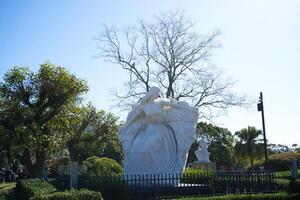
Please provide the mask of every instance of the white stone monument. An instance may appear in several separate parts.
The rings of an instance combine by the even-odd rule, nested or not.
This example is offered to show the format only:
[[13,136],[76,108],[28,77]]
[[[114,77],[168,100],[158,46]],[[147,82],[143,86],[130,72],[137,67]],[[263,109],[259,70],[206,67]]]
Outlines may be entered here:
[[133,107],[127,118],[125,125],[119,129],[119,135],[125,155],[124,162],[124,169],[125,175],[136,174],[157,174],[178,173],[182,173],[185,167],[189,149],[194,140],[195,136],[196,125],[198,120],[198,108],[190,106],[187,103],[178,101],[171,99],[160,98],[159,95],[160,90],[153,86],[148,93],[135,105]]
[[199,145],[199,147],[197,151],[195,151],[196,156],[198,160],[197,162],[204,163],[208,163],[210,162],[209,157],[210,154],[207,149],[208,149],[208,144],[206,140],[205,136],[202,135],[200,138]]
[[201,137],[200,137],[198,150],[195,151],[196,156],[198,160],[193,162],[194,163],[189,163],[188,167],[194,168],[197,169],[210,170],[214,171],[218,168],[216,168],[216,163],[209,160],[209,156],[210,154],[208,151],[208,145],[206,137],[202,135]]

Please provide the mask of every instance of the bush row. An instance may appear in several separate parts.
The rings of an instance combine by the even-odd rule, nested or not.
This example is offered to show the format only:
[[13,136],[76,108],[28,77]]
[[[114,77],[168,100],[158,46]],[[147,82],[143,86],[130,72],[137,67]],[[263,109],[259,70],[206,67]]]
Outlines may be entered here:
[[80,176],[78,182],[79,180],[79,188],[85,188],[89,190],[96,191],[101,193],[104,199],[111,199],[113,195],[114,196],[123,197],[123,199],[129,198],[128,197],[129,193],[128,186],[127,182],[123,180],[119,179],[119,177],[118,176],[113,178],[112,177],[98,176]]
[[[61,192],[57,192],[56,188],[51,184],[48,182],[41,179],[29,179],[25,180],[21,180],[17,182],[16,189],[16,196],[18,200],[84,200],[103,200],[101,193],[92,191],[84,190],[70,190]],[[0,200],[6,200],[6,196],[5,195],[1,196],[1,193],[0,196]]]
[[42,195],[52,193],[56,191],[56,189],[54,186],[47,182],[41,179],[28,179],[24,180],[19,180],[16,185],[16,196],[18,200],[29,200],[31,196],[32,197],[33,197],[37,195],[41,196]]
[[84,190],[68,190],[70,191],[58,192],[57,192],[40,196],[36,196],[30,199],[33,200],[103,200],[101,193],[92,191]]
[[279,171],[288,170],[290,169],[291,161],[293,160],[297,160],[298,168],[300,167],[300,153],[279,153],[277,154],[273,154],[269,156],[269,158],[268,162],[264,164],[265,168],[268,169]]
[[[228,195],[224,196],[206,197],[188,198],[183,198],[180,200],[298,200],[300,199],[300,195],[298,194],[279,193],[273,193],[271,194],[244,194]],[[176,199],[179,200],[181,199]]]

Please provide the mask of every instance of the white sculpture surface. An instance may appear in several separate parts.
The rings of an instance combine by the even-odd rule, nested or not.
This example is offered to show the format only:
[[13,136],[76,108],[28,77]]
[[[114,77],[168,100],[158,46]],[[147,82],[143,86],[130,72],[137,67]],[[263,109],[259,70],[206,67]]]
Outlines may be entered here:
[[209,157],[210,154],[207,149],[208,149],[208,146],[205,136],[202,135],[200,138],[199,145],[199,147],[197,151],[195,151],[195,153],[198,159],[198,162],[206,163],[210,162]]
[[127,118],[126,123],[119,131],[119,135],[125,155],[124,162],[124,168],[125,174],[154,174],[177,173],[182,173],[186,163],[189,149],[195,137],[195,129],[198,118],[198,108],[190,106],[186,103],[177,101],[174,99],[168,99],[160,98],[159,95],[160,90],[154,86],[132,109]]

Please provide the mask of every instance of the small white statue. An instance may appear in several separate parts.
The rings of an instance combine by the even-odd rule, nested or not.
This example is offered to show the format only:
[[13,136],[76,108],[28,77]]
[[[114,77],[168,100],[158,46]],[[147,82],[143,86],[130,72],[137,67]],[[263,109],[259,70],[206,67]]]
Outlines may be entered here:
[[210,162],[209,157],[210,154],[207,149],[208,149],[208,145],[206,139],[207,138],[203,135],[201,135],[199,143],[199,147],[197,151],[195,151],[196,157],[197,155],[198,160],[197,162],[209,163]]
[[186,162],[189,149],[195,137],[195,130],[198,117],[198,108],[190,106],[184,102],[179,102],[173,99],[161,99],[159,94],[160,90],[153,86],[148,93],[134,106],[128,116],[125,125],[119,129],[119,135],[125,155],[124,160],[124,169],[125,175],[132,174],[154,174],[177,173],[182,173],[184,169]]

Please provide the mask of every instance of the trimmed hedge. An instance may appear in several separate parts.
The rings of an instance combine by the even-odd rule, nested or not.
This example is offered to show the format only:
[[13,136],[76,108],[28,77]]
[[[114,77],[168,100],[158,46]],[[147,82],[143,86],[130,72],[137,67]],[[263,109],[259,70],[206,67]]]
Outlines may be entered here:
[[121,181],[120,176],[83,176],[79,177],[79,188],[85,188],[89,190],[96,191],[101,193],[104,199],[110,199],[116,196],[117,197],[122,197],[122,199],[128,199],[129,197],[129,193],[127,181],[122,180]]
[[268,169],[279,171],[288,170],[290,170],[291,161],[293,160],[297,160],[298,169],[300,166],[300,153],[294,153],[290,152],[288,153],[283,153],[273,154],[269,156],[268,162],[264,164],[265,168]]
[[84,161],[83,164],[87,166],[87,175],[94,175],[109,176],[113,176],[120,175],[123,173],[123,169],[121,165],[114,160],[109,158],[103,157],[91,156]]
[[279,193],[274,193],[270,194],[242,194],[230,195],[211,197],[200,197],[190,198],[186,198],[176,199],[179,200],[298,200],[300,199],[300,195],[298,194]]
[[29,200],[31,196],[32,197],[38,195],[42,195],[52,193],[56,191],[56,189],[54,186],[47,182],[41,179],[28,179],[24,180],[19,180],[16,185],[16,196],[18,200]]
[[184,174],[199,174],[207,172],[212,172],[212,170],[205,170],[198,168],[194,169],[196,168],[192,168],[189,167],[185,168]]
[[59,192],[55,192],[55,193],[38,196],[36,196],[30,199],[31,200],[103,200],[101,193],[87,190],[68,190],[70,191]]

